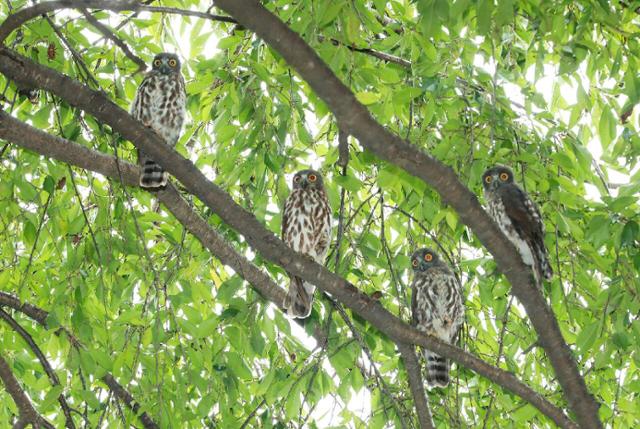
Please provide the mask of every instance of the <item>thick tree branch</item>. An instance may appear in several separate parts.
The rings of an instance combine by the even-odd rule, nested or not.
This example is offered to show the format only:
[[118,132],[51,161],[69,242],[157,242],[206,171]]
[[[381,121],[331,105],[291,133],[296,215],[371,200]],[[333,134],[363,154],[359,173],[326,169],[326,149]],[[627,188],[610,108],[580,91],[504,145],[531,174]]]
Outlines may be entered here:
[[369,112],[300,36],[291,30],[276,17],[255,0],[215,0],[216,5],[237,19],[239,23],[255,32],[277,51],[296,70],[333,112],[338,122],[365,147],[381,158],[397,165],[434,188],[440,195],[443,201],[454,208],[464,223],[469,226],[494,257],[498,266],[512,284],[514,293],[522,303],[554,368],[565,395],[581,426],[588,428],[602,428],[598,415],[598,404],[588,390],[570,350],[561,333],[556,319],[535,285],[531,271],[522,261],[514,247],[483,210],[475,195],[462,184],[453,170],[386,129],[373,118]]
[[[60,381],[51,365],[40,348],[35,342],[29,333],[9,314],[0,308],[0,318],[9,324],[13,330],[21,336],[29,346],[39,360],[51,382],[52,386],[60,386]],[[67,428],[75,429],[75,425],[71,416],[71,412],[63,393],[59,393],[58,400],[65,416]]]
[[[341,301],[397,343],[408,343],[420,345],[449,358],[489,379],[525,399],[562,427],[575,427],[571,420],[542,396],[517,380],[513,374],[494,367],[456,347],[424,334],[393,316],[376,301],[361,292],[350,283],[309,259],[293,251],[271,232],[265,229],[255,217],[237,204],[231,197],[211,182],[191,163],[161,141],[157,134],[142,125],[100,93],[93,91],[70,78],[32,62],[14,52],[3,49],[0,53],[0,71],[12,79],[31,82],[60,96],[70,103],[91,113],[130,140],[183,182],[190,190],[227,223],[243,233],[250,245],[267,259],[286,268],[290,272],[311,282]],[[78,145],[35,129],[0,111],[0,137],[43,154],[86,168],[90,165],[97,171],[118,178],[115,160]],[[137,179],[137,167],[120,162],[121,169],[125,172],[126,181]],[[168,186],[166,191],[159,192],[158,197],[164,202],[165,193],[173,194],[173,198],[180,198],[176,190]],[[215,233],[205,224],[211,235]],[[236,258],[235,254],[229,258],[231,262]]]
[[[94,171],[119,181],[121,176],[124,184],[137,187],[139,182],[139,169],[135,165],[122,161],[117,166],[115,158],[89,149],[85,147],[48,134],[31,127],[0,111],[0,137],[41,154],[89,170]],[[243,278],[253,285],[256,290],[266,299],[283,309],[281,305],[286,293],[265,273],[241,255],[199,216],[182,197],[174,186],[170,185],[154,194],[193,235],[224,264],[230,266]]]
[[26,427],[29,423],[35,428],[43,428],[54,429],[53,425],[47,421],[36,411],[28,397],[13,374],[10,366],[4,357],[0,356],[0,377],[6,390],[12,397],[20,412],[19,421],[15,427]]
[[427,397],[424,388],[424,382],[422,376],[420,364],[415,352],[413,345],[403,344],[398,344],[398,348],[401,354],[406,369],[410,387],[414,401],[420,424],[421,429],[434,429],[434,426]]
[[169,7],[161,7],[144,5],[137,1],[133,0],[60,0],[54,1],[42,2],[31,7],[24,8],[9,16],[0,26],[0,44],[3,44],[5,39],[16,29],[28,21],[35,18],[52,11],[65,8],[90,9],[104,9],[114,11],[131,11],[135,12],[146,11],[150,12],[174,14],[185,16],[190,16],[222,22],[233,23],[237,23],[236,20],[230,17],[201,12]]

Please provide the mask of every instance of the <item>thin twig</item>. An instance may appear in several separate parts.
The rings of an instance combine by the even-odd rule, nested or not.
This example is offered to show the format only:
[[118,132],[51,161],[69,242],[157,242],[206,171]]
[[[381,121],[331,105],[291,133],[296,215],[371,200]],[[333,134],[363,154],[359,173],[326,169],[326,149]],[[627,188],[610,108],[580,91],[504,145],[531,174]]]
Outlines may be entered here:
[[[499,337],[498,346],[498,351],[495,363],[498,367],[502,358],[504,346],[504,339],[507,329],[507,325],[514,296],[512,294],[509,299],[508,303],[501,321],[502,325]],[[491,398],[486,411],[483,423],[482,429],[486,429],[495,399],[495,391],[491,391]]]
[[147,63],[138,56],[133,53],[125,42],[117,36],[107,27],[85,9],[82,9],[82,12],[89,23],[93,26],[108,39],[110,40],[122,50],[126,57],[138,65],[138,69],[135,73],[142,72],[147,68]]
[[404,413],[401,409],[401,405],[391,392],[387,383],[380,372],[374,360],[370,349],[340,303],[333,298],[329,298],[332,305],[338,312],[356,340],[360,347],[367,357],[374,372],[376,383],[381,391],[387,397],[390,399],[392,406],[400,420],[402,428],[408,428]]
[[23,274],[18,290],[20,292],[24,285],[29,274],[30,269],[33,261],[34,254],[36,250],[38,242],[39,237],[41,232],[50,203],[55,192],[55,186],[52,192],[48,196],[43,209],[38,227],[36,231],[34,242],[32,247],[30,253],[27,265]]
[[248,426],[250,422],[256,414],[259,409],[260,408],[266,404],[266,399],[263,399],[251,412],[247,417],[239,429],[243,429],[247,427]]

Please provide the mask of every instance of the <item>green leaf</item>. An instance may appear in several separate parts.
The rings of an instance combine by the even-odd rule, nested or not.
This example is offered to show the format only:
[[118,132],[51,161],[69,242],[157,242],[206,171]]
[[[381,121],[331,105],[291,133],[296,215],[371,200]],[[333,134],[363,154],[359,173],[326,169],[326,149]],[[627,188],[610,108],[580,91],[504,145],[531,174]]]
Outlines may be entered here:
[[26,220],[24,228],[24,238],[28,246],[33,246],[35,242],[37,231],[36,227],[30,222]]
[[640,241],[640,227],[636,221],[630,220],[625,225],[622,231],[621,236],[621,244],[626,245],[630,247],[633,247],[636,241]]
[[365,105],[368,105],[373,104],[379,101],[381,97],[379,93],[375,93],[366,91],[364,91],[355,94],[358,101]]
[[51,195],[54,191],[55,187],[55,183],[52,177],[47,175],[43,183],[43,189]]
[[47,392],[44,398],[39,407],[42,412],[46,412],[50,410],[55,402],[57,402],[58,398],[63,391],[63,387],[60,385],[53,385]]
[[492,0],[477,0],[476,12],[478,33],[482,34],[486,34],[490,32],[492,21],[492,14],[494,5]]
[[362,184],[358,179],[353,176],[347,175],[348,176],[343,176],[334,176],[333,180],[337,185],[342,187],[351,192],[357,192],[361,188]]
[[601,324],[599,321],[589,323],[583,328],[577,338],[576,342],[576,346],[580,354],[583,355],[587,353],[591,348],[596,340],[599,328]]
[[513,0],[501,0],[497,2],[496,16],[495,14],[496,25],[499,27],[509,24],[513,21],[514,17],[514,4]]
[[606,108],[602,111],[598,127],[598,134],[600,138],[602,147],[605,151],[616,135],[616,120],[612,113],[610,109]]
[[227,362],[228,366],[237,377],[244,380],[248,380],[252,378],[251,372],[245,363],[243,359],[238,353],[234,352],[227,352]]

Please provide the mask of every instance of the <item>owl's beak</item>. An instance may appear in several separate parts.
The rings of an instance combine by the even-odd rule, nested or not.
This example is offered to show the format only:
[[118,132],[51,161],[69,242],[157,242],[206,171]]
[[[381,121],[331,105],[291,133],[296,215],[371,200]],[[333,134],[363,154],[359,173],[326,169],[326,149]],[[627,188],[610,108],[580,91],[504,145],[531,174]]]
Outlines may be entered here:
[[488,184],[488,188],[494,190],[492,189],[496,189],[499,185],[499,178],[494,176],[493,175],[493,180]]
[[303,178],[300,183],[301,187],[304,189],[306,189],[308,187],[309,183],[306,179]]
[[171,71],[171,67],[168,65],[163,63],[160,67],[159,69],[162,74],[169,74]]

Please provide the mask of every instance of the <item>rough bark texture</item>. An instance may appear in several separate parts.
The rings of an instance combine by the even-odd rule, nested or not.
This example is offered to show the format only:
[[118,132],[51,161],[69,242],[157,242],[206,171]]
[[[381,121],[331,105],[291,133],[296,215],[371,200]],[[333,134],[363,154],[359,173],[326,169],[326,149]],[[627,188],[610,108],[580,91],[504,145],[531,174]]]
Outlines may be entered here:
[[14,427],[26,427],[29,423],[35,428],[49,428],[54,429],[53,425],[40,416],[33,406],[30,400],[15,377],[8,362],[0,355],[0,379],[8,393],[10,394],[19,410],[20,415],[19,420]]

